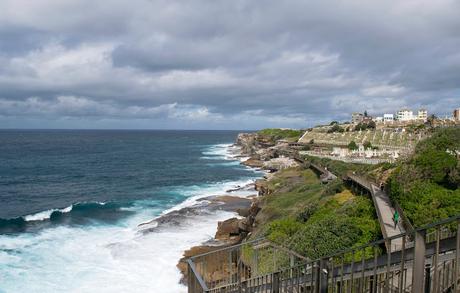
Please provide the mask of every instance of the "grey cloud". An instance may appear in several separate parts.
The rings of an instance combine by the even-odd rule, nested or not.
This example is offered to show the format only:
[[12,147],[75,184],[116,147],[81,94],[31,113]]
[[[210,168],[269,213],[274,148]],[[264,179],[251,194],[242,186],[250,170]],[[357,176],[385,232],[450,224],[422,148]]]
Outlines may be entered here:
[[[74,117],[84,119],[117,119],[133,125],[136,116],[142,119],[163,119],[162,127],[179,127],[181,115],[193,119],[214,121],[214,127],[237,128],[243,120],[245,127],[253,128],[261,125],[302,127],[331,119],[348,119],[348,112],[367,109],[372,112],[391,111],[403,106],[423,106],[443,113],[458,100],[460,93],[460,17],[460,3],[446,0],[436,1],[318,1],[200,1],[102,1],[4,0],[0,5],[0,102],[0,114],[14,122],[21,112],[36,117],[52,112],[54,117]],[[61,102],[58,97],[78,97],[87,101],[86,107]],[[19,111],[28,107],[34,96],[47,111]],[[177,105],[172,113],[165,105]],[[152,109],[160,109],[155,116]]]

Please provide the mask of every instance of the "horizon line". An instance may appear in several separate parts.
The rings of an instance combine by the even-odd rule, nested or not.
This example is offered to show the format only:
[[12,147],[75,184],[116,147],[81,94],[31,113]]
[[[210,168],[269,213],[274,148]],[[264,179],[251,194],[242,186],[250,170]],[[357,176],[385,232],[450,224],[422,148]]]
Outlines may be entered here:
[[99,131],[104,130],[125,131],[256,131],[262,129],[187,129],[165,128],[161,129],[161,128],[157,129],[153,128],[0,128],[0,131],[7,130],[63,130],[87,130],[92,131],[90,130]]

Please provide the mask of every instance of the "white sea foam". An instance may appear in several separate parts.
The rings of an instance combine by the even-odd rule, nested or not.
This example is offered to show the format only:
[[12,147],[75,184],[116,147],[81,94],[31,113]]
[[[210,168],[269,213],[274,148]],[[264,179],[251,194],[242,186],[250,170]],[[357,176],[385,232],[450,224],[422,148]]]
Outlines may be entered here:
[[[226,161],[228,162],[210,163],[206,165],[213,166],[236,166],[241,164],[239,163],[246,161],[251,157],[243,156],[241,154],[241,147],[231,144],[218,144],[210,146],[203,150],[201,159],[208,160],[213,160]],[[250,170],[252,168],[246,167]]]
[[[145,216],[140,214],[117,226],[98,226],[79,228],[62,226],[57,228],[44,230],[38,234],[23,234],[19,236],[1,236],[0,247],[0,291],[9,292],[96,292],[151,292],[174,293],[186,292],[186,288],[179,284],[180,274],[176,265],[184,250],[210,239],[216,230],[216,222],[231,217],[231,213],[219,211],[207,216],[198,216],[181,226],[170,230],[144,234],[137,233],[137,225]],[[6,249],[15,250],[14,254],[4,253]]]
[[[187,207],[199,204],[199,199],[210,196],[226,194],[227,190],[245,186],[253,182],[254,178],[204,185],[177,187],[173,192],[180,193],[187,197],[185,201],[163,212],[150,201],[140,201],[127,209],[135,211],[134,215],[121,221],[116,225],[101,225],[76,227],[68,226],[60,226],[43,230],[37,233],[26,233],[18,235],[0,235],[0,292],[95,292],[137,292],[186,293],[186,288],[179,283],[181,275],[176,265],[184,250],[213,238],[217,227],[216,223],[231,217],[234,213],[216,210],[206,215],[197,215],[178,226],[149,233],[139,233],[138,225],[149,221],[156,216]],[[26,216],[28,221],[36,221],[49,218],[54,210]],[[212,149],[215,156],[225,156],[228,160],[232,160],[227,154],[228,145],[221,145]],[[247,196],[255,192],[243,189],[230,193],[234,196]],[[70,213],[72,206],[57,211]]]
[[215,160],[241,160],[240,155],[240,147],[230,144],[216,144],[218,145],[213,145],[206,148],[202,153],[203,154],[202,159]]
[[49,219],[51,217],[52,213],[58,211],[62,213],[66,213],[70,212],[73,208],[73,206],[72,205],[62,209],[52,209],[40,212],[33,214],[27,215],[23,217],[25,221],[41,221]]

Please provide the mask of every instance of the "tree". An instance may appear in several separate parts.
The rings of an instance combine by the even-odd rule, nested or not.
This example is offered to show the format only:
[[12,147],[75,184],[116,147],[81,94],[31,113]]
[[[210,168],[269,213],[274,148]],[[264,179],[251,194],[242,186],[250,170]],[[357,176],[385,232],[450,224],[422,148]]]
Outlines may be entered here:
[[337,124],[335,124],[326,132],[331,133],[340,132],[344,132],[344,129]]
[[351,141],[348,145],[348,149],[351,150],[357,150],[358,148],[358,146],[355,141]]
[[368,113],[366,109],[364,112],[364,117],[368,117]]
[[416,166],[422,173],[424,178],[433,180],[436,183],[440,184],[444,184],[448,183],[449,176],[452,172],[457,166],[457,160],[455,156],[446,152],[445,150],[441,150],[433,148],[428,148],[421,153],[417,154],[414,161]]
[[433,127],[434,125],[435,120],[437,120],[437,116],[433,114],[431,115],[427,118],[427,122],[429,126]]
[[367,128],[374,129],[376,128],[376,123],[374,121],[370,121],[367,125]]
[[367,124],[361,122],[359,123],[355,126],[354,131],[361,131],[359,130],[363,131],[367,129]]
[[371,148],[372,150],[372,145],[369,141],[365,141],[363,145],[365,149],[367,149]]
[[333,121],[329,124],[332,126],[332,125],[336,125],[339,124],[338,121]]

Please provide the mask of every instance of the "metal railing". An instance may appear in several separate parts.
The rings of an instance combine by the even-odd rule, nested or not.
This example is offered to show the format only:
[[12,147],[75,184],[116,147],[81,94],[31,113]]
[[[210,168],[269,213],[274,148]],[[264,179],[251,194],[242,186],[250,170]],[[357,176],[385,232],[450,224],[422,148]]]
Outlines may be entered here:
[[293,251],[264,239],[258,239],[237,245],[217,250],[207,253],[195,256],[188,259],[188,264],[189,268],[188,273],[190,277],[189,282],[190,287],[197,288],[201,288],[201,291],[195,289],[189,292],[214,292],[209,290],[217,288],[239,286],[244,281],[260,276],[267,276],[286,267],[292,267],[300,263],[304,263],[308,259]]
[[[314,260],[308,260],[291,251],[263,240],[252,241],[206,254],[190,258],[188,262],[189,268],[188,273],[189,293],[255,292],[290,293],[345,293],[363,292],[370,293],[395,293],[460,292],[459,275],[460,215],[430,225],[359,247],[339,252]],[[398,239],[403,242],[401,250],[384,253],[386,247]],[[407,242],[409,238],[415,239],[412,243]]]

